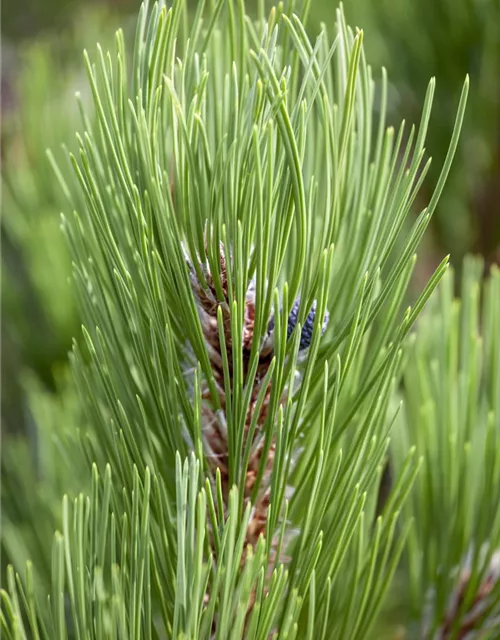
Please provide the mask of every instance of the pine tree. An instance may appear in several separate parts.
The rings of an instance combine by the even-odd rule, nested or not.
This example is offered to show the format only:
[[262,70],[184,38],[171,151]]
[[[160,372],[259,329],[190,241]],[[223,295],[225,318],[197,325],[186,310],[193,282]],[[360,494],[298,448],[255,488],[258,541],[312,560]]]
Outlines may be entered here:
[[[374,632],[401,557],[408,561],[414,596],[413,615],[427,628],[449,633],[448,575],[471,548],[466,570],[467,598],[453,614],[453,630],[466,629],[471,599],[487,589],[486,600],[494,602],[496,530],[481,539],[464,530],[448,551],[445,537],[433,538],[431,514],[444,504],[429,498],[426,478],[434,488],[433,462],[444,443],[436,436],[427,450],[420,437],[419,387],[413,387],[412,348],[432,349],[432,331],[419,330],[414,344],[406,338],[448,268],[446,258],[416,300],[403,312],[418,246],[436,208],[458,143],[468,85],[464,85],[448,154],[429,204],[410,225],[409,213],[428,170],[425,142],[435,86],[430,81],[418,128],[386,127],[387,77],[382,72],[380,102],[375,102],[375,82],[363,52],[363,33],[347,27],[340,9],[333,38],[324,26],[313,45],[305,31],[306,5],[300,19],[284,4],[252,22],[241,2],[218,0],[207,12],[201,2],[192,21],[184,2],[140,8],[132,58],[128,57],[123,32],[116,33],[115,51],[84,54],[93,108],[82,107],[82,129],[67,167],[52,161],[63,192],[70,197],[74,211],[63,215],[62,224],[73,261],[73,283],[84,325],[75,340],[70,360],[86,417],[76,437],[72,423],[62,430],[58,444],[73,465],[82,493],[63,497],[60,528],[53,540],[49,588],[31,564],[9,569],[1,609],[2,632],[13,638],[365,638]],[[498,366],[494,327],[499,325],[497,276],[486,306],[490,320],[485,360],[492,416],[498,402]],[[395,473],[388,500],[378,506],[381,477],[388,460]],[[436,389],[436,406],[447,405],[452,382]],[[436,549],[420,574],[414,569],[430,543]],[[434,585],[433,613],[424,615],[424,600]],[[467,478],[453,468],[457,483],[449,508],[455,508],[459,484]],[[395,403],[400,393],[409,398],[406,413],[397,411]],[[451,302],[437,322],[450,323]],[[485,432],[493,440],[496,422],[489,420]],[[471,422],[459,437],[467,443]],[[470,514],[468,502],[456,520]],[[479,408],[472,399],[470,421]],[[455,340],[457,327],[445,325]]]

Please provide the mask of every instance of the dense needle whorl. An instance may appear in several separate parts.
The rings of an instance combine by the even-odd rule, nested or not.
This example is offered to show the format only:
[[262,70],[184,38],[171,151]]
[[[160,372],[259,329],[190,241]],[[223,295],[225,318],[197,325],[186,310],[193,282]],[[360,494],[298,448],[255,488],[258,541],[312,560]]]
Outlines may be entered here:
[[[233,341],[231,331],[230,301],[228,294],[228,267],[224,246],[220,244],[219,272],[223,300],[218,296],[213,277],[207,265],[198,264],[206,282],[200,282],[196,270],[186,254],[191,284],[199,312],[200,322],[210,362],[220,410],[215,410],[214,399],[206,383],[202,387],[202,431],[205,454],[213,473],[220,471],[223,498],[227,509],[230,488],[229,447],[226,414],[227,401],[225,393],[225,381],[233,390]],[[256,420],[256,427],[252,438],[250,454],[243,484],[239,488],[246,503],[251,499],[262,464],[264,470],[257,495],[253,501],[251,515],[246,533],[242,565],[245,561],[248,544],[255,547],[261,534],[265,536],[271,497],[271,477],[277,444],[273,435],[267,449],[264,428],[270,407],[272,383],[268,383],[267,389],[261,390],[274,355],[274,342],[273,338],[275,319],[272,315],[269,320],[267,334],[260,346],[256,374],[252,384],[250,399],[244,424],[243,447],[247,444],[250,426],[255,416],[259,394],[263,393],[263,402]],[[242,334],[242,360],[244,380],[248,374],[254,334],[255,308],[255,285],[251,281],[245,295]],[[299,351],[304,352],[311,344],[317,306],[314,300],[301,329]],[[288,318],[286,340],[290,339],[298,321],[300,298],[293,305]],[[219,308],[221,309],[225,348],[227,357],[229,380],[224,380],[224,362],[217,318]],[[278,546],[278,536],[272,531],[270,568],[276,558]],[[328,313],[323,320],[321,331],[325,331],[328,321]],[[255,594],[251,598],[249,613],[253,605]],[[285,401],[284,394],[277,405]]]

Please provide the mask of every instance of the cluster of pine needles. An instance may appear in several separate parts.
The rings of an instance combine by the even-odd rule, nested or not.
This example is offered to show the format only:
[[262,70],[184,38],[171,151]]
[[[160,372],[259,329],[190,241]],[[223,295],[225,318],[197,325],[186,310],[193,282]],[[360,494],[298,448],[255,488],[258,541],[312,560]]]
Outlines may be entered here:
[[[83,324],[69,356],[74,379],[65,392],[68,403],[43,402],[43,391],[30,387],[41,434],[67,486],[53,543],[44,539],[38,565],[28,541],[20,553],[13,500],[16,465],[10,466],[1,498],[6,504],[2,544],[10,560],[0,616],[4,638],[112,638],[239,639],[396,637],[397,631],[381,631],[401,580],[405,585],[400,619],[407,639],[499,638],[500,460],[500,274],[495,268],[483,283],[483,264],[469,257],[464,265],[460,297],[446,257],[419,294],[411,287],[416,254],[442,193],[458,143],[469,85],[465,80],[447,155],[430,202],[415,215],[416,197],[430,167],[425,145],[435,86],[429,82],[419,126],[386,126],[388,76],[374,77],[364,55],[362,31],[349,29],[340,8],[333,36],[324,25],[314,41],[306,29],[308,2],[297,17],[293,1],[282,3],[266,14],[260,2],[256,20],[248,16],[242,1],[217,0],[189,15],[186,2],[176,0],[169,9],[161,3],[141,6],[131,58],[122,31],[117,31],[114,50],[84,54],[90,99],[77,98],[82,122],[74,150],[53,150],[47,155],[66,205],[61,220],[72,263],[72,287]],[[33,523],[47,506],[41,497],[31,502]],[[390,488],[381,501],[382,481],[390,475]]]

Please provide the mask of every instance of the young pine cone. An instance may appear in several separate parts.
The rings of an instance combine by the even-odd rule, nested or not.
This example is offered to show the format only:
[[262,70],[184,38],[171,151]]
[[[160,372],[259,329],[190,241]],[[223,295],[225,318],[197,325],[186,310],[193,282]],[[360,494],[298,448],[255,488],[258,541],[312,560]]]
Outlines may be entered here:
[[[213,278],[208,269],[203,265],[199,265],[208,284],[204,287],[197,277],[195,269],[190,265],[191,283],[197,304],[202,328],[216,386],[220,408],[217,412],[207,385],[202,389],[202,424],[205,452],[214,472],[219,469],[222,481],[223,497],[227,504],[229,492],[228,435],[226,425],[226,403],[223,364],[217,318],[218,307],[222,312],[225,345],[229,372],[229,386],[233,390],[233,362],[230,307],[228,295],[227,274],[228,267],[223,246],[220,247],[220,278],[224,300],[218,300]],[[262,456],[266,455],[265,468],[258,496],[253,505],[251,518],[247,532],[245,548],[249,544],[255,546],[260,535],[265,533],[270,497],[270,482],[275,453],[275,443],[273,438],[268,451],[264,453],[265,441],[263,430],[271,401],[271,383],[268,384],[256,423],[244,486],[240,488],[246,501],[250,500],[257,478]],[[269,319],[267,335],[260,346],[257,369],[244,425],[244,447],[256,409],[257,400],[274,354],[272,337],[274,328],[274,316]],[[248,374],[254,331],[255,307],[255,289],[252,281],[246,293],[242,339],[242,359],[244,380]],[[299,347],[300,351],[306,350],[311,343],[316,307],[315,301],[302,327]],[[298,321],[299,303],[298,299],[293,306],[288,319],[287,339],[289,339]],[[323,333],[326,328],[328,320],[326,315],[323,324]]]

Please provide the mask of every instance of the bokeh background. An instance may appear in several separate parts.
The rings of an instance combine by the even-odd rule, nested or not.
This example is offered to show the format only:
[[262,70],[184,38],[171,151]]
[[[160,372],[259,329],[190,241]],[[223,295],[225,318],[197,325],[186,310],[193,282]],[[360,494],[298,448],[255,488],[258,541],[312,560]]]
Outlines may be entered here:
[[[2,580],[6,563],[28,556],[37,557],[41,572],[50,570],[50,554],[40,547],[42,538],[50,541],[62,493],[70,489],[77,472],[71,460],[54,465],[58,452],[47,433],[70,421],[77,426],[83,420],[68,372],[67,356],[80,325],[69,279],[71,267],[59,224],[60,212],[68,212],[68,200],[52,169],[47,148],[59,159],[71,148],[80,122],[76,91],[83,102],[88,99],[82,54],[84,47],[92,49],[97,41],[111,47],[115,30],[121,25],[131,37],[139,4],[130,0],[89,1],[55,0],[25,0],[22,4],[9,2],[2,6],[2,109],[1,132],[2,176],[2,371],[1,412],[3,432],[2,461],[2,497],[16,495],[17,499],[2,501],[11,531],[4,532],[2,546]],[[437,87],[427,147],[435,162],[415,205],[415,212],[428,202],[447,151],[461,88],[466,74],[471,78],[470,96],[459,149],[448,182],[423,247],[416,285],[420,286],[447,253],[458,271],[465,253],[480,253],[488,266],[500,260],[500,0],[346,0],[344,7],[348,23],[365,30],[365,51],[377,79],[385,66],[390,82],[388,123],[398,125],[402,119],[418,124],[427,84],[435,75]],[[325,0],[312,0],[309,22],[312,37],[320,22],[333,25],[336,3]],[[35,509],[38,524],[36,532],[27,530]]]

